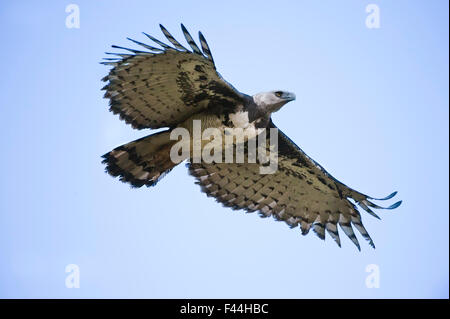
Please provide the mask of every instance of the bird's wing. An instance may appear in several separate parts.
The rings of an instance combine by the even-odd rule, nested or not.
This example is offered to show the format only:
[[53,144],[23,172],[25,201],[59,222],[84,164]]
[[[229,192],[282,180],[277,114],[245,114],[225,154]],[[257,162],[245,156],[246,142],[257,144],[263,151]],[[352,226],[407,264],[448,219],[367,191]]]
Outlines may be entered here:
[[[235,209],[243,209],[249,212],[258,211],[262,217],[272,216],[276,219],[284,221],[292,227],[300,226],[303,235],[307,234],[311,226],[320,239],[325,239],[325,229],[340,247],[340,239],[337,227],[338,223],[343,231],[360,250],[360,247],[352,226],[356,228],[372,247],[375,247],[371,238],[362,224],[361,217],[357,207],[351,200],[372,215],[378,217],[370,208],[383,208],[369,201],[371,198],[348,187],[338,181],[307,155],[284,134],[278,129],[278,170],[273,174],[260,175],[260,163],[215,163],[211,164],[199,163],[189,163],[189,170],[191,175],[195,176],[203,192],[210,196],[214,197],[225,206]],[[401,202],[397,202],[386,209],[392,209],[398,207]],[[384,199],[391,199],[397,193],[394,193]],[[270,127],[276,127],[271,122]]]
[[173,47],[166,44],[147,34],[150,39],[158,44],[161,48],[154,47],[135,40],[128,39],[148,50],[142,51],[114,46],[112,47],[127,50],[132,54],[113,53],[118,58],[108,58],[102,64],[114,66],[103,80],[109,83],[102,89],[106,90],[105,98],[109,98],[110,110],[137,129],[150,128],[173,127],[194,114],[209,108],[217,112],[222,112],[228,108],[234,108],[244,102],[244,95],[223,79],[217,71],[208,45],[203,35],[199,33],[201,50],[196,44],[184,26],[182,24],[182,31],[192,51],[185,48],[161,25],[162,31]]

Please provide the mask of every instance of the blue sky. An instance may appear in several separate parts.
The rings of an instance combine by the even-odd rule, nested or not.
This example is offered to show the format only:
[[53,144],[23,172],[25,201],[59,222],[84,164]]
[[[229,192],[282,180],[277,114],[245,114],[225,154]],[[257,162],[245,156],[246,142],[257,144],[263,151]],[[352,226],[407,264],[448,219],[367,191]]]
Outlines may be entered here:
[[[80,297],[169,298],[449,298],[449,180],[448,1],[282,1],[273,2],[212,1],[79,1],[80,29],[65,28],[67,1],[11,1],[0,4],[2,87],[0,139],[2,144],[0,191],[0,298],[76,298]],[[200,29],[208,40],[219,72],[239,90],[249,94],[277,88],[295,92],[298,98],[273,116],[275,123],[309,155],[345,184],[379,198],[397,189],[404,205],[393,211],[380,211],[381,221],[362,212],[363,221],[378,248],[374,250],[359,236],[363,251],[358,252],[348,238],[342,238],[343,246],[340,250],[328,236],[324,243],[311,233],[307,237],[281,223],[222,207],[200,192],[183,165],[176,168],[154,188],[133,189],[104,173],[100,156],[115,147],[149,133],[134,130],[109,112],[100,89],[108,68],[98,63],[112,44],[131,46],[126,37],[144,41],[143,31],[162,38],[158,24],[163,23],[175,37],[181,39],[180,22],[194,34]],[[372,2],[380,7],[380,29],[367,29],[365,7]],[[67,264],[77,264],[80,270],[80,288],[65,288]],[[366,266],[378,265],[380,288],[366,288]]]

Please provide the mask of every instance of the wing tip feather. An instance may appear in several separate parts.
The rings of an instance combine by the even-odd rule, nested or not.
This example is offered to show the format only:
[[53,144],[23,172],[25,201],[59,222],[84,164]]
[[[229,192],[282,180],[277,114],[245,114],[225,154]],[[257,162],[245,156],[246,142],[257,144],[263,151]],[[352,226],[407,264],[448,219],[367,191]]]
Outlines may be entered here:
[[397,202],[386,208],[387,209],[391,210],[397,208],[401,205],[403,201],[401,200]]
[[370,196],[366,197],[373,200],[388,200],[392,198],[397,195],[398,191],[394,191],[394,192],[383,198],[379,198],[369,197]]

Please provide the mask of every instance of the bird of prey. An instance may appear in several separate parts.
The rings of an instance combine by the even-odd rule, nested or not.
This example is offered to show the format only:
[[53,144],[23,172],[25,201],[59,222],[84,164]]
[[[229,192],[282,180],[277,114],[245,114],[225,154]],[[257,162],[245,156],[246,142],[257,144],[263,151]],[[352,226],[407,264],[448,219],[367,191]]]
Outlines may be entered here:
[[[103,88],[112,112],[136,129],[166,129],[118,147],[102,156],[107,172],[134,187],[153,186],[177,164],[170,157],[170,150],[176,141],[170,139],[170,132],[177,128],[185,128],[191,133],[193,120],[203,120],[201,128],[214,127],[224,132],[226,128],[251,128],[265,130],[277,128],[271,119],[271,114],[296,97],[293,93],[280,90],[249,95],[239,92],[218,73],[209,47],[203,35],[199,32],[200,48],[185,27],[180,25],[189,47],[183,46],[160,24],[162,32],[170,44],[165,43],[148,34],[144,33],[154,44],[150,45],[132,39],[128,39],[146,50],[142,51],[116,46],[112,48],[127,50],[127,53],[108,53],[115,55],[102,63],[113,67],[103,79],[107,83]],[[349,187],[337,180],[320,165],[303,152],[295,143],[279,130],[278,135],[278,168],[274,174],[261,174],[258,162],[233,163],[192,161],[192,151],[186,157],[189,173],[194,176],[202,191],[227,207],[258,213],[263,217],[273,216],[277,220],[286,222],[291,228],[299,226],[304,236],[312,229],[320,239],[325,239],[325,230],[341,246],[338,225],[360,251],[360,245],[354,232],[353,227],[375,248],[374,243],[362,223],[359,208],[379,219],[372,209],[393,209],[401,205],[401,200],[388,207],[380,207],[372,200],[388,200],[395,196],[397,191],[384,198],[372,198]],[[254,136],[245,140],[245,146],[249,143]]]

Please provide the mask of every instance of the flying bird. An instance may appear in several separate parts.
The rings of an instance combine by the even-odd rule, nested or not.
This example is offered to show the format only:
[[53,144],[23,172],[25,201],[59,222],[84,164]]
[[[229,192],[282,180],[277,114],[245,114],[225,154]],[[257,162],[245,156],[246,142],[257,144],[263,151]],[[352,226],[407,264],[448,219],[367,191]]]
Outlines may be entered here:
[[[191,133],[193,120],[202,120],[202,129],[209,127],[217,128],[225,134],[226,128],[251,128],[257,130],[277,129],[271,118],[271,114],[279,110],[285,104],[295,100],[295,94],[281,90],[259,93],[252,96],[238,91],[218,73],[209,47],[203,35],[199,32],[200,48],[185,27],[180,25],[189,47],[182,45],[160,24],[162,32],[169,42],[165,43],[148,34],[143,34],[152,41],[152,45],[127,38],[146,50],[141,50],[112,46],[116,49],[123,49],[128,53],[107,53],[115,56],[107,58],[102,63],[112,67],[103,81],[107,82],[103,89],[112,112],[136,129],[166,129],[116,148],[103,156],[106,172],[135,187],[153,186],[178,163],[171,160],[170,151],[175,142],[169,136],[175,128],[185,128]],[[374,243],[362,223],[360,209],[379,219],[372,209],[393,209],[401,205],[401,200],[388,207],[380,207],[372,200],[388,200],[395,196],[395,192],[384,198],[372,198],[349,187],[337,180],[304,152],[290,139],[278,129],[278,169],[272,174],[261,174],[259,162],[232,163],[193,161],[191,151],[186,158],[189,173],[194,176],[202,191],[227,207],[258,213],[263,217],[273,216],[277,220],[286,222],[292,228],[299,226],[304,236],[312,229],[320,239],[325,239],[325,231],[341,246],[338,225],[360,251],[360,245],[352,227],[355,227],[374,249]],[[252,138],[257,138],[256,134],[245,139],[245,148]],[[269,141],[266,145],[269,151]]]

